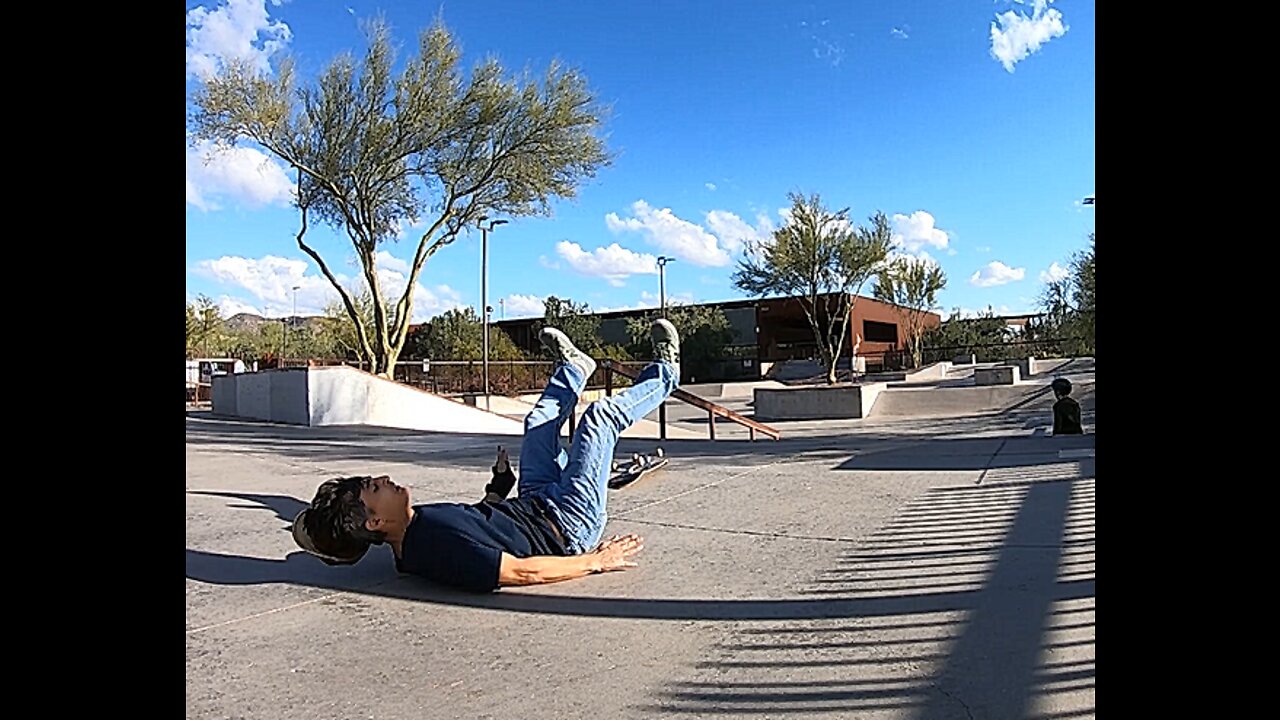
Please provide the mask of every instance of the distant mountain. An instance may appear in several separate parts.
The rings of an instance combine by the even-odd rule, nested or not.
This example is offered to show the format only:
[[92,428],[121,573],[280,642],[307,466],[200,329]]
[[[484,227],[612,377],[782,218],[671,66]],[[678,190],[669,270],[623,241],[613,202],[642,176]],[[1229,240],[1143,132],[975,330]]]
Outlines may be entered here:
[[235,332],[248,330],[252,331],[264,324],[277,325],[283,321],[290,322],[296,326],[316,326],[320,324],[323,318],[316,316],[295,316],[291,318],[267,318],[251,313],[239,313],[224,320],[224,326],[228,331]]

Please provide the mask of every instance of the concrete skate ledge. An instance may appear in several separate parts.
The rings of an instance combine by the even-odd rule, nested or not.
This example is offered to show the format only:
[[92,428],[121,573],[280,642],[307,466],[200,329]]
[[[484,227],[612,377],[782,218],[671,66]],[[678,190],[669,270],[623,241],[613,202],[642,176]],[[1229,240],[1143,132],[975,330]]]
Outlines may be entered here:
[[345,366],[329,366],[286,369],[213,377],[212,410],[215,415],[307,426],[363,425],[444,432],[522,435],[522,422]]
[[948,361],[939,362],[911,371],[906,372],[903,379],[907,382],[918,382],[945,379],[952,367],[952,363]]
[[978,368],[974,369],[974,384],[979,386],[998,385],[1016,385],[1020,379],[1020,368],[1015,365],[1003,365],[992,367]]
[[883,382],[854,385],[848,384],[782,388],[756,388],[754,395],[755,419],[763,421],[780,420],[835,419],[863,418],[868,416],[878,396],[888,385]]

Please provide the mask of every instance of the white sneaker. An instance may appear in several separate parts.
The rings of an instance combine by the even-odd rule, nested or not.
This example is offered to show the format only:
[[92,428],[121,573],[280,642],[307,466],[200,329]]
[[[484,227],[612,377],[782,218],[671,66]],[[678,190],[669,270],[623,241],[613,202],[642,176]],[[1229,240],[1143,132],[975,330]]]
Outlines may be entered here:
[[596,361],[575,347],[568,337],[560,330],[550,327],[545,327],[540,331],[539,338],[543,345],[560,361],[575,365],[583,371],[584,377],[589,379],[596,369],[597,365]]
[[658,319],[651,325],[651,337],[655,361],[669,363],[673,365],[678,365],[680,361],[680,342],[677,330],[671,322],[665,319]]

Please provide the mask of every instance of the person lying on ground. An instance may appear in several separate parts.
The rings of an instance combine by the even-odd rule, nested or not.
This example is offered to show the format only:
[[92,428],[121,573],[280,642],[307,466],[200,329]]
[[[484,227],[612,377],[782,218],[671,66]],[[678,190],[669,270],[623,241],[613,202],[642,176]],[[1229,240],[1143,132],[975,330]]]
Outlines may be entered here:
[[292,530],[297,545],[331,565],[354,564],[374,545],[389,545],[398,571],[464,590],[484,593],[501,587],[558,582],[637,566],[633,558],[643,549],[643,538],[633,533],[603,539],[607,516],[608,485],[615,448],[621,432],[658,408],[679,385],[679,340],[675,326],[661,318],[650,327],[654,358],[627,390],[591,403],[581,417],[567,452],[561,447],[560,434],[597,363],[574,346],[562,331],[545,327],[539,338],[558,361],[545,390],[525,419],[517,497],[507,498],[515,479],[508,466],[499,474],[506,452],[501,452],[484,500],[473,504],[441,502],[412,505],[409,491],[386,475],[342,477],[322,482],[309,506],[294,519]]

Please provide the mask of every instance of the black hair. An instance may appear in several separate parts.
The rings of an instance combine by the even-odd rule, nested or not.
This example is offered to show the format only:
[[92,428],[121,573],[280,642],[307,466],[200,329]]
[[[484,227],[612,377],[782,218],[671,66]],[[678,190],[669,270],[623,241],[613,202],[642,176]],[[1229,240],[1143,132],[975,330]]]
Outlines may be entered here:
[[304,529],[319,552],[339,558],[359,559],[367,550],[370,545],[382,545],[385,541],[385,532],[371,531],[365,525],[369,513],[360,496],[362,490],[372,482],[372,476],[355,476],[330,479],[321,484],[303,520]]
[[1072,389],[1072,384],[1068,379],[1059,377],[1055,379],[1051,382],[1051,387],[1055,393],[1061,396],[1071,395]]

